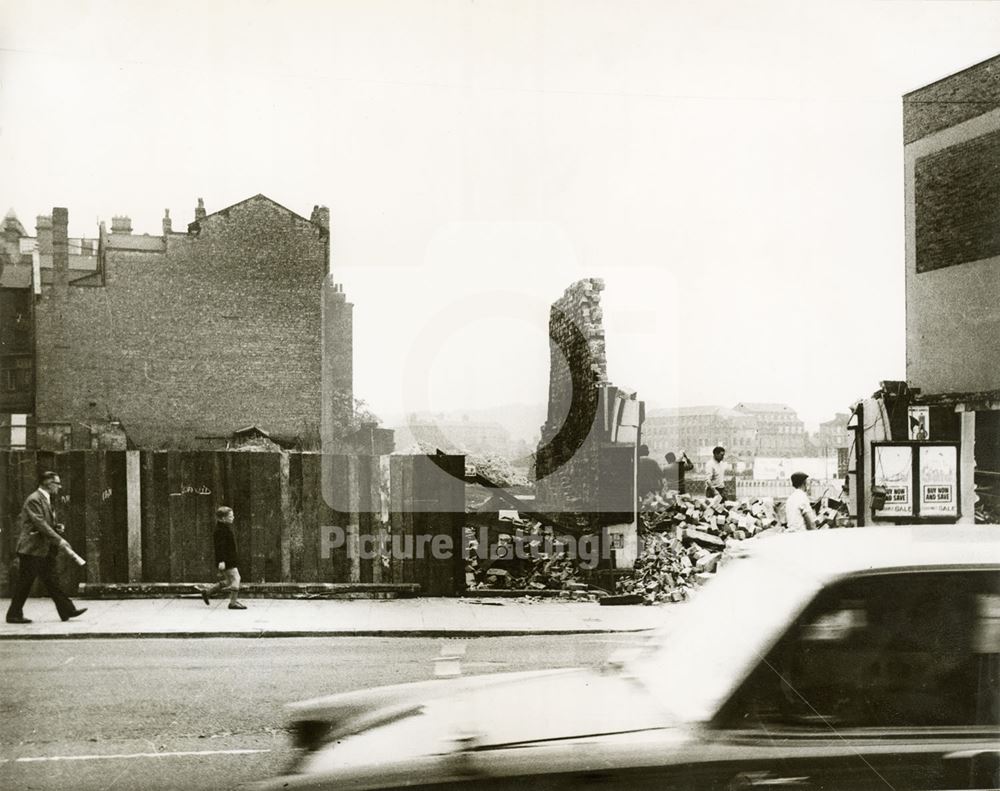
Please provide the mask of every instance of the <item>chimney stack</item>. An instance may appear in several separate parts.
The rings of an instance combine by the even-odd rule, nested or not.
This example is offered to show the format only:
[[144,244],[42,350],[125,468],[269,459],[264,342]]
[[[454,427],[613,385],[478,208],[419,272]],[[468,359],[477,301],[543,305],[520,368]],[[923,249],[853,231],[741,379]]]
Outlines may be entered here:
[[330,225],[330,213],[328,208],[324,206],[315,205],[312,211],[311,217],[311,221],[329,231]]
[[132,234],[131,218],[127,216],[122,215],[112,217],[112,223],[111,234]]
[[68,274],[68,209],[59,207],[53,208],[51,224],[52,230],[52,253],[54,282],[58,293],[64,293],[68,288],[69,279]]
[[195,211],[195,221],[197,222],[203,220],[207,215],[204,205],[204,202],[202,198],[198,198],[198,202]]
[[40,256],[48,262],[51,258],[52,252],[52,217],[49,215],[38,215],[36,218],[36,228],[37,248]]
[[169,235],[172,231],[172,221],[169,214],[169,209],[164,209],[164,216],[162,220],[162,225],[163,235],[165,236]]

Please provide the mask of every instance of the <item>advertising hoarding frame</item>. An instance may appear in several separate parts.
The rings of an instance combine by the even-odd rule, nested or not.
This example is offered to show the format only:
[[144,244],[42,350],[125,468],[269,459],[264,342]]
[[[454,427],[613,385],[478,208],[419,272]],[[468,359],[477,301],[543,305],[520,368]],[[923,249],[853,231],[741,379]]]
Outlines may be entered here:
[[[961,448],[959,442],[909,441],[872,441],[871,446],[871,487],[885,486],[889,496],[894,494],[891,490],[895,487],[884,479],[883,462],[880,453],[881,449],[907,449],[909,464],[907,491],[902,495],[906,499],[897,502],[909,506],[905,510],[885,507],[871,514],[876,519],[900,522],[921,522],[954,523],[962,516],[960,500],[961,484],[961,473],[960,468]],[[954,452],[954,465],[953,478],[946,472],[947,481],[932,481],[926,485],[935,489],[935,495],[944,495],[944,487],[950,487],[951,497],[928,501],[922,476],[922,461],[926,456],[925,452],[936,448],[951,448]],[[888,497],[884,506],[893,506],[893,500]]]

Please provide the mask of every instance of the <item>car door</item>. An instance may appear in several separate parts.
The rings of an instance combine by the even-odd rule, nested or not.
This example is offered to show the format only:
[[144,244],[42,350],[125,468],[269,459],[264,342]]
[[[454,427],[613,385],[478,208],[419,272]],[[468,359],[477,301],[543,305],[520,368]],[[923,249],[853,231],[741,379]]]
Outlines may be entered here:
[[701,779],[690,787],[748,788],[761,787],[848,789],[943,789],[1000,787],[997,768],[1000,751],[998,660],[1000,653],[1000,576],[995,568],[946,568],[869,573],[839,580],[826,587],[771,649],[710,724],[703,737],[712,750],[691,770]]

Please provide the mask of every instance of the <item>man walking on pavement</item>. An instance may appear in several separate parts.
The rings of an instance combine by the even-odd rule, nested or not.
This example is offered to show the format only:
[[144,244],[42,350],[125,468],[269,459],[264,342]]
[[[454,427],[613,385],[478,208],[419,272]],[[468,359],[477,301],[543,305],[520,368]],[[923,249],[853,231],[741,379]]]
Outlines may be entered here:
[[713,459],[709,460],[706,466],[708,477],[706,483],[706,497],[712,499],[717,495],[724,500],[726,499],[725,490],[725,475],[726,467],[724,463],[725,449],[720,446],[716,446],[713,450]]
[[247,610],[245,605],[238,601],[238,595],[241,579],[239,574],[236,544],[232,529],[234,518],[234,510],[223,505],[216,510],[217,521],[214,533],[214,544],[215,558],[219,574],[219,581],[209,587],[200,589],[200,593],[205,604],[210,605],[209,596],[222,591],[228,591],[230,596],[229,610]]
[[18,557],[19,571],[16,584],[6,616],[6,623],[19,624],[32,623],[23,614],[23,607],[30,593],[35,578],[41,579],[47,594],[53,601],[61,620],[65,621],[83,614],[87,608],[78,609],[61,589],[55,576],[55,555],[60,549],[71,547],[63,536],[64,528],[62,524],[56,523],[52,497],[58,494],[61,488],[61,479],[56,472],[46,471],[41,474],[38,488],[26,498],[18,519],[20,533],[16,549]]

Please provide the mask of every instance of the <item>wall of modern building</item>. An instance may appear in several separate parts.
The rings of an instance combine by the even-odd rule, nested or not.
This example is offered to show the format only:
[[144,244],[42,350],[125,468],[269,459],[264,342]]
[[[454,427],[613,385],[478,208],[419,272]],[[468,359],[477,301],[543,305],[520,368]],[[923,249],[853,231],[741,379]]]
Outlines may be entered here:
[[996,57],[907,94],[903,100],[906,227],[906,367],[908,384],[927,393],[990,391],[1000,388],[1000,226],[1000,64],[1000,57]]

